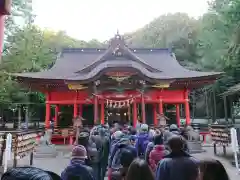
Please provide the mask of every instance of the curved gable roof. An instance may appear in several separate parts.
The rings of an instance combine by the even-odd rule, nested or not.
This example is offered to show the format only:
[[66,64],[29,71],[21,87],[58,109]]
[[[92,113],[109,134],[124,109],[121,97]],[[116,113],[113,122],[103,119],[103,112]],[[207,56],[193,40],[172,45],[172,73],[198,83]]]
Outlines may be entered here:
[[17,76],[22,77],[44,79],[80,80],[89,80],[94,78],[102,72],[108,69],[119,68],[124,68],[133,69],[141,73],[145,76],[151,79],[186,79],[191,78],[212,77],[216,77],[222,73],[210,72],[202,72],[189,70],[181,66],[176,59],[174,54],[168,49],[131,49],[126,46],[124,40],[121,36],[117,35],[110,41],[109,47],[106,49],[82,48],[70,48],[64,49],[55,63],[51,69],[42,72],[32,73],[26,73],[14,74]]

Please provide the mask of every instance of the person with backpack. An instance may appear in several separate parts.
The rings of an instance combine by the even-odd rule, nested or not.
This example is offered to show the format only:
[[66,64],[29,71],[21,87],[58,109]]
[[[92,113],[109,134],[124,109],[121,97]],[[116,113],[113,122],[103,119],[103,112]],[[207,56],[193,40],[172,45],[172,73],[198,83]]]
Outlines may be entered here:
[[130,151],[137,156],[137,152],[134,146],[131,145],[129,137],[123,137],[116,143],[111,152],[109,157],[108,166],[108,177],[111,177],[112,172],[119,170],[119,169],[121,166],[120,158],[124,150],[126,150],[126,149]]
[[111,176],[111,180],[124,180],[127,174],[128,170],[128,169],[130,165],[137,156],[136,153],[134,153],[131,151],[127,149],[124,149],[120,157],[120,161],[121,167],[119,170],[113,172]]
[[131,151],[132,153],[137,155],[137,152],[134,146],[132,146],[130,141],[129,137],[123,137],[116,145],[112,152],[112,154],[110,154],[110,155],[112,159],[110,166],[113,170],[118,170],[120,167],[120,158],[119,158],[124,150],[125,149],[127,149]]
[[160,160],[164,158],[164,156],[168,154],[169,153],[165,148],[165,146],[163,144],[163,139],[162,135],[156,135],[154,138],[154,146],[153,151],[152,149],[149,155],[149,161],[148,161],[150,166],[153,171],[154,172],[155,172],[158,164]]
[[137,136],[137,140],[135,146],[137,151],[137,155],[140,157],[143,157],[144,159],[146,149],[148,145],[148,143],[151,141],[149,140],[148,125],[146,124],[142,124],[140,128],[140,131],[138,135]]

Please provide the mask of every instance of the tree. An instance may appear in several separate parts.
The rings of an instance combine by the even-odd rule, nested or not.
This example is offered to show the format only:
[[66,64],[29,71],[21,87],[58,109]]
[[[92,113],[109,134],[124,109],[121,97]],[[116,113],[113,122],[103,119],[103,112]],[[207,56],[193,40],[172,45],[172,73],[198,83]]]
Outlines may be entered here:
[[141,29],[131,34],[126,34],[128,41],[131,46],[138,47],[161,48],[172,48],[176,54],[177,59],[183,63],[186,61],[196,64],[198,56],[196,52],[197,44],[197,38],[199,25],[197,20],[190,17],[186,14],[182,13],[177,13],[175,14],[171,14],[163,15],[156,19],[151,22]]

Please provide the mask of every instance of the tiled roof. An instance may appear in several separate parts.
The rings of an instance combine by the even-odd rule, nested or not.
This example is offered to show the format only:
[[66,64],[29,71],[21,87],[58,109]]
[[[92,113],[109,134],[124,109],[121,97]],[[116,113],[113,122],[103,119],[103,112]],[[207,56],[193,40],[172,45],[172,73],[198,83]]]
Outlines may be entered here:
[[125,69],[134,70],[151,79],[190,79],[188,78],[216,77],[222,73],[216,72],[202,72],[189,70],[180,65],[176,59],[174,54],[168,49],[146,49],[142,48],[130,49],[125,45],[123,39],[118,37],[114,37],[111,41],[108,49],[80,48],[70,48],[64,49],[59,57],[51,69],[42,72],[32,73],[19,73],[14,75],[20,77],[42,79],[76,80],[88,80],[99,77],[101,73],[110,70]]

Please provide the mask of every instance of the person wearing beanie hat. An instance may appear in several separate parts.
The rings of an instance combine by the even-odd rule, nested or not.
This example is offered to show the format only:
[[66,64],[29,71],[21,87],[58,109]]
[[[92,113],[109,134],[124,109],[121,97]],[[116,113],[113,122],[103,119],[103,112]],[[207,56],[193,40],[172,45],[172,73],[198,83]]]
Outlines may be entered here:
[[74,147],[72,151],[72,157],[70,163],[64,170],[61,174],[61,176],[62,180],[78,179],[91,180],[95,180],[93,173],[93,169],[85,164],[85,160],[87,159],[87,151],[85,147],[81,145],[78,145]]
[[152,151],[150,152],[149,157],[149,163],[151,168],[155,173],[157,166],[158,162],[162,159],[165,158],[163,157],[169,153],[167,150],[166,150],[164,145],[163,144],[163,136],[161,135],[156,135],[154,138],[154,147]]
[[137,139],[135,146],[137,150],[138,156],[144,157],[145,155],[146,149],[148,145],[148,144],[150,141],[149,133],[148,132],[149,128],[147,124],[141,124],[140,129],[140,133],[138,134]]
[[72,155],[71,153],[72,157],[73,160],[75,158],[84,160],[87,159],[87,152],[85,147],[81,145],[77,145],[79,146],[75,146],[72,151]]
[[147,124],[142,124],[140,127],[141,132],[148,132],[149,129]]
[[114,139],[118,140],[121,139],[124,135],[122,131],[117,131],[113,133],[112,138],[112,139],[116,140]]

